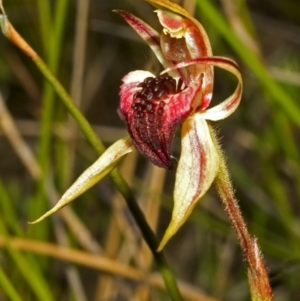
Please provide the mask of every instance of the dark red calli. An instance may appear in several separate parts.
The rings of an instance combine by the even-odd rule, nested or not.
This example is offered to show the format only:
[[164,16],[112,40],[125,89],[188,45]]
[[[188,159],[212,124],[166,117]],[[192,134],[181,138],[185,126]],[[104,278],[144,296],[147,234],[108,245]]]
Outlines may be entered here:
[[155,77],[150,73],[145,71],[134,71],[125,76],[121,88],[120,95],[121,101],[118,109],[118,113],[120,117],[126,124],[134,145],[138,150],[142,154],[157,166],[169,169],[173,168],[172,151],[172,143],[175,132],[185,119],[190,115],[193,110],[193,103],[201,88],[201,82],[185,88],[181,79],[177,81],[169,75],[162,75]]

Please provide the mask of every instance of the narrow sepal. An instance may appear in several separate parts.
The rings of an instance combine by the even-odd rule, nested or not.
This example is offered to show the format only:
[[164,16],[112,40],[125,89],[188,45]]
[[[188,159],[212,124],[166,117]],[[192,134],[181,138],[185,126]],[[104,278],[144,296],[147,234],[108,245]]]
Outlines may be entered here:
[[154,29],[142,20],[139,18],[135,16],[130,13],[123,10],[115,10],[113,11],[121,15],[124,19],[149,46],[152,50],[162,65],[166,68],[170,66],[170,63],[165,59],[163,54],[162,53],[160,45],[160,34]]
[[204,195],[211,185],[217,173],[219,164],[219,157],[215,146],[211,138],[211,133],[206,121],[202,118],[200,114],[196,114],[184,122],[182,128],[182,141],[181,145],[182,151],[178,165],[175,184],[174,195],[174,205],[171,222],[165,234],[159,247],[160,251],[168,241],[178,230],[187,219],[200,198]]
[[106,176],[110,172],[114,169],[122,157],[133,150],[131,138],[126,137],[119,140],[109,147],[97,161],[82,173],[79,177],[73,184],[65,193],[54,207],[38,219],[29,224],[34,224],[39,222],[56,212],[71,202]]

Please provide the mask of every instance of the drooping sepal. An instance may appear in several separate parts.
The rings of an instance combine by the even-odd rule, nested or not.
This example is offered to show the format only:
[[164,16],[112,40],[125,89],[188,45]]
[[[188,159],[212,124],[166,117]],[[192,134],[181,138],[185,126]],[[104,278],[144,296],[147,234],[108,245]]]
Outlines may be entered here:
[[219,165],[219,156],[211,136],[210,129],[206,121],[201,116],[201,114],[195,114],[184,122],[182,128],[182,142],[181,146],[182,150],[177,169],[174,193],[174,205],[171,222],[165,234],[159,247],[160,251],[168,241],[178,230],[187,219],[200,198],[204,195],[211,185],[217,173]]

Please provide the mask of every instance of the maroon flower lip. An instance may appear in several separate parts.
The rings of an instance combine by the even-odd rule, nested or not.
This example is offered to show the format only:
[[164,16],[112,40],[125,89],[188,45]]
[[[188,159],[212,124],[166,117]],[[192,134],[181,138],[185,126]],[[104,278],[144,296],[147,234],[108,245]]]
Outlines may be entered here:
[[130,114],[131,119],[127,117],[126,112],[129,110],[123,111],[120,106],[118,111],[120,118],[126,122],[130,135],[132,138],[137,149],[155,164],[168,169],[172,169],[173,165],[172,159],[170,153],[170,142],[162,130],[164,121],[165,100],[170,94],[174,94],[181,88],[180,84],[176,85],[176,80],[167,75],[152,77],[148,77],[138,84],[139,91],[133,93],[131,108],[134,114]]
[[[173,137],[177,129],[192,111],[191,103],[199,89],[199,85],[189,87],[185,87],[181,78],[177,81],[169,75],[147,76],[151,73],[140,71],[129,73],[123,80],[120,93],[121,101],[118,110],[119,117],[127,124],[128,131],[137,150],[158,166],[168,169],[173,169],[173,161],[171,152]],[[137,72],[145,74],[141,82],[128,82],[128,79]]]

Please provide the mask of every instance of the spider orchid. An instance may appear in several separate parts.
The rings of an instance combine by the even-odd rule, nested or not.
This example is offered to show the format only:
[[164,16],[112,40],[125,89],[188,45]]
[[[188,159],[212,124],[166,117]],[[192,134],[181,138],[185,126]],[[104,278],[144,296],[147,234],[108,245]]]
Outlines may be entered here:
[[[163,28],[160,34],[142,20],[129,13],[122,10],[116,10],[124,19],[141,37],[148,44],[155,54],[165,70],[157,76],[147,71],[132,71],[123,78],[120,93],[120,104],[118,110],[119,117],[126,123],[130,137],[123,138],[111,146],[92,166],[88,168],[66,192],[56,206],[35,222],[40,221],[69,203],[101,179],[113,169],[124,155],[130,152],[135,148],[157,166],[169,169],[174,167],[172,152],[172,141],[177,129],[181,126],[181,152],[176,173],[174,193],[174,207],[171,222],[161,243],[159,249],[163,248],[166,243],[177,231],[186,220],[199,200],[209,188],[216,176],[219,166],[219,148],[216,144],[215,135],[207,121],[214,121],[224,119],[235,111],[239,104],[242,92],[242,78],[237,64],[229,58],[213,56],[209,40],[205,31],[201,24],[180,6],[168,0],[146,0],[158,8],[156,11],[159,21]],[[213,108],[209,108],[212,97],[214,74],[214,66],[227,70],[237,77],[238,81],[237,87],[231,96]]]

